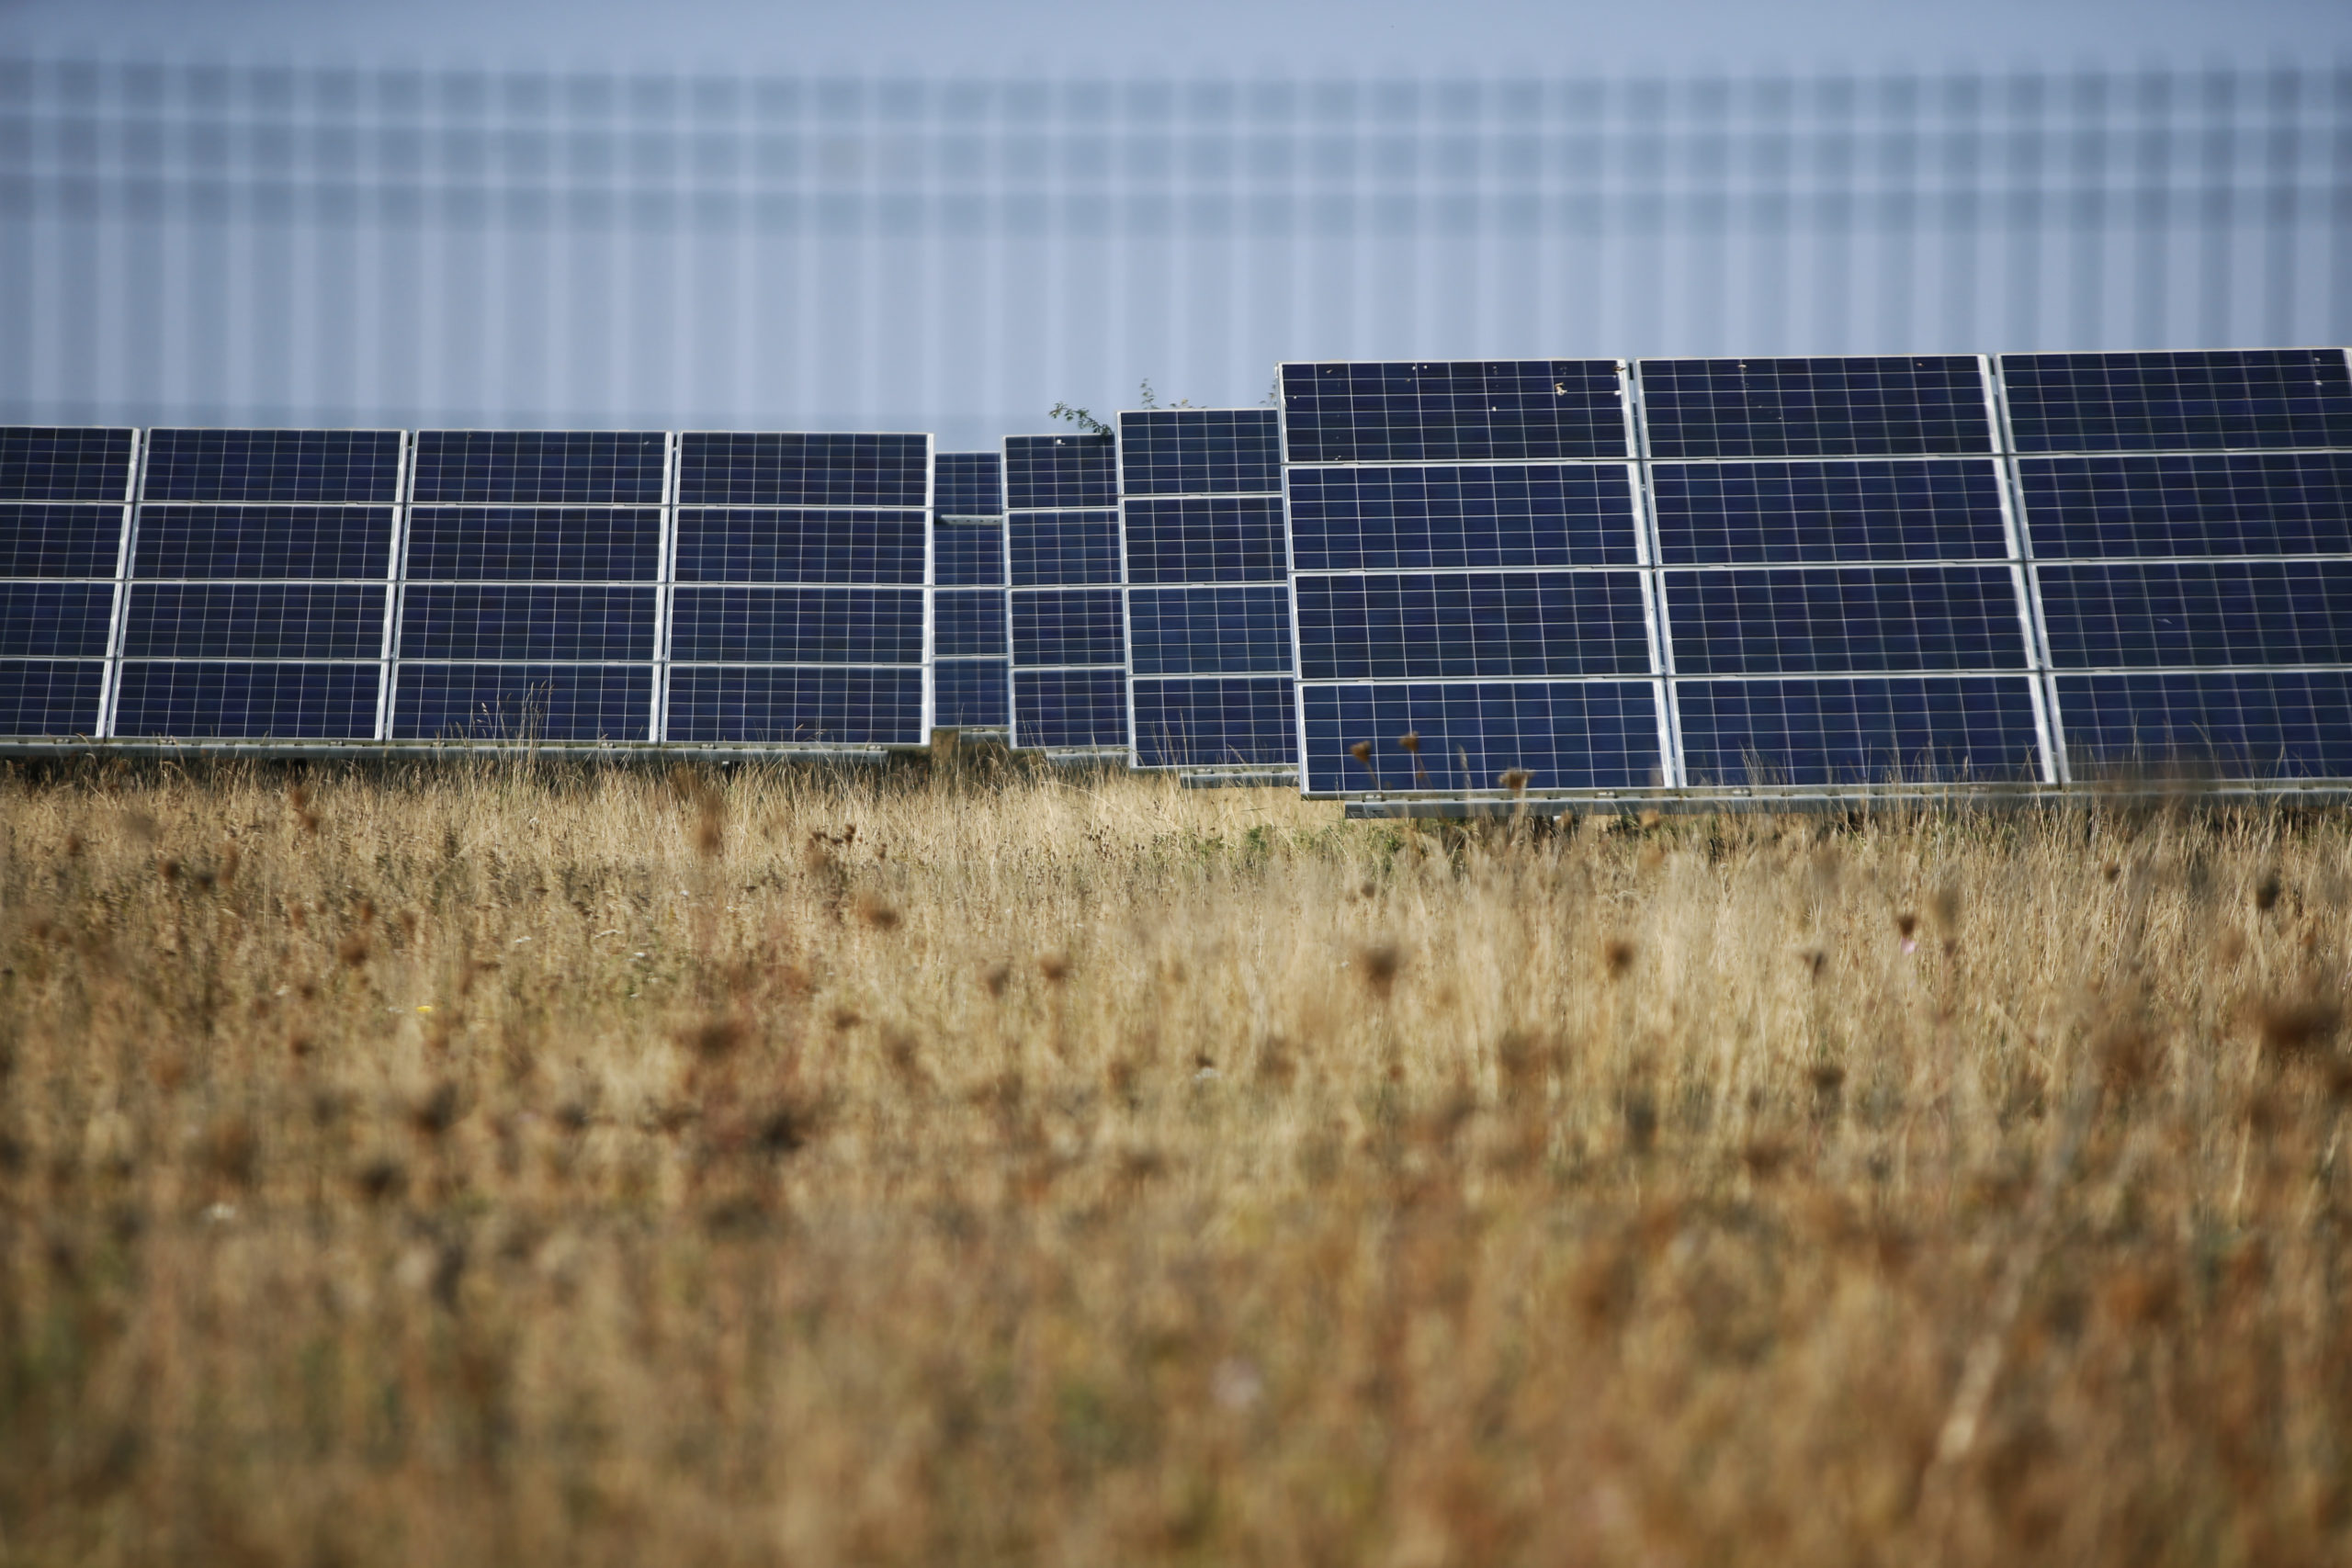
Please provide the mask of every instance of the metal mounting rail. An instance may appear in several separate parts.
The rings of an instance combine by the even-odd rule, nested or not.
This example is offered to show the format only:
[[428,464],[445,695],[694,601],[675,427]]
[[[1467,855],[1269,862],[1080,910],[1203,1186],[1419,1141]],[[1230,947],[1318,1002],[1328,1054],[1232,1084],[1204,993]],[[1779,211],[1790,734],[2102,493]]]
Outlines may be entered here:
[[1604,814],[1826,813],[1891,809],[2068,807],[2213,803],[2256,803],[2327,807],[2352,805],[2352,780],[2293,782],[2179,780],[2064,785],[1888,786],[1847,790],[1795,788],[1730,790],[1702,789],[1438,796],[1407,795],[1348,799],[1344,813],[1349,819],[1503,819]]

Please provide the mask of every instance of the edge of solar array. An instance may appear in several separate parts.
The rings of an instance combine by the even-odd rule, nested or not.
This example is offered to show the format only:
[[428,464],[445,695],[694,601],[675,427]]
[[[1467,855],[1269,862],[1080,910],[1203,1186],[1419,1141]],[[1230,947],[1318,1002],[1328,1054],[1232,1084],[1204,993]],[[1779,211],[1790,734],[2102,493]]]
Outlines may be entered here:
[[1884,809],[2021,808],[2256,803],[2326,807],[2352,805],[2352,778],[2289,782],[2235,781],[2180,781],[2154,784],[1877,786],[1854,788],[1662,789],[1614,792],[1566,792],[1515,797],[1506,795],[1351,797],[1343,802],[1347,819],[1507,820],[1524,818],[1546,819],[1571,815],[1833,813]]

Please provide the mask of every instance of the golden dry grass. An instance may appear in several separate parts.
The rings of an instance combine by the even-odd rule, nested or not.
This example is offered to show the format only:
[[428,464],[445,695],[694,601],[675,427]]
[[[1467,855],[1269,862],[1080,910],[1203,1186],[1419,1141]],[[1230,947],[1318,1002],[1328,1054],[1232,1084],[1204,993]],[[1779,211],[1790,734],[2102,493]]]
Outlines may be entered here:
[[2070,1563],[2321,1562],[2352,1551],[2352,1337],[2341,1128],[2352,1075],[2336,1040],[2352,835],[2344,818],[2233,814],[1673,821],[1468,838],[1359,823],[1270,791],[1189,795],[1141,779],[567,775],[483,769],[390,778],[96,773],[0,786],[0,1558],[12,1562]]

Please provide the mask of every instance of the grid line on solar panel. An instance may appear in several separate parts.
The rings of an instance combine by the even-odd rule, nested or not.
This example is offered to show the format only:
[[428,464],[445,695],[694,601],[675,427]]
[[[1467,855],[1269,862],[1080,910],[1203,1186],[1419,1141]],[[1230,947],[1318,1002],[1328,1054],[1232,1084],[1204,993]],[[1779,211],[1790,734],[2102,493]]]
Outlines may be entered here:
[[883,667],[787,667],[676,664],[669,671],[668,732],[673,740],[785,743],[805,745],[913,745],[922,740],[922,673],[919,669]]
[[1290,597],[1278,584],[1213,588],[1130,589],[1126,604],[1131,668],[1137,676],[1150,675],[1288,673],[1291,668]]
[[466,662],[597,663],[653,659],[656,592],[650,587],[491,583],[486,584],[409,582],[403,586],[397,656],[403,668],[417,660]]
[[385,576],[395,525],[395,510],[387,505],[147,504],[138,508],[131,573],[140,580],[220,581],[227,580],[380,581]]
[[121,666],[112,729],[116,735],[211,739],[356,739],[374,737],[382,666],[374,660],[360,662],[145,660],[125,658]]
[[120,428],[0,426],[0,501],[37,501],[123,502],[129,497],[135,437],[133,429]]
[[111,579],[115,573],[122,539],[125,507],[119,502],[112,504],[0,503],[0,578],[34,579]]
[[1119,414],[1119,480],[1122,496],[1267,494],[1281,489],[1282,442],[1279,417],[1272,409],[1128,411]]
[[1122,607],[1118,589],[1015,590],[1009,598],[1012,663],[1017,670],[1060,669],[1104,667],[1124,671],[1125,656]]
[[1001,658],[1009,656],[1008,610],[1004,591],[995,588],[967,589],[937,588],[933,592],[933,653],[935,658]]
[[2030,662],[2016,580],[2007,567],[1739,568],[1661,573],[1677,675],[1841,673],[2023,669]]
[[924,597],[921,590],[729,587],[680,590],[675,596],[669,657],[673,662],[743,664],[840,664],[921,666],[922,653]]
[[2352,374],[2343,350],[2309,348],[2100,354],[2007,354],[1998,361],[2014,449],[2020,453],[2103,453],[2352,446]]
[[1611,359],[1439,362],[1301,362],[1278,366],[1286,464],[1523,461],[1567,458],[1628,458],[1634,454],[1620,362]]
[[[1324,795],[1394,790],[1496,791],[1509,771],[1523,770],[1530,788],[1623,790],[1654,784],[1663,778],[1657,702],[1651,681],[1590,680],[1501,682],[1300,683],[1299,698],[1305,743],[1301,781],[1306,794]],[[1365,761],[1351,754],[1358,744],[1366,747]]]
[[100,660],[0,660],[0,736],[25,737],[98,734],[105,662]]
[[2017,462],[2025,524],[2037,559],[2352,554],[2352,452],[2032,457]]
[[927,522],[922,512],[896,509],[731,508],[720,509],[680,507],[677,512],[673,570],[678,582],[922,584]]
[[932,504],[930,437],[924,434],[684,432],[678,438],[677,504],[695,507],[764,506],[929,510]]
[[379,659],[387,589],[383,583],[201,582],[133,582],[124,625],[121,656],[127,659],[190,659],[202,660]]
[[1280,495],[1208,498],[1191,496],[1128,500],[1125,504],[1123,545],[1126,581],[1132,585],[1196,585],[1283,581],[1286,576],[1287,558]]
[[141,489],[142,501],[345,503],[391,503],[397,502],[402,436],[400,431],[152,429],[147,433]]
[[1609,464],[1291,469],[1286,504],[1294,570],[1415,570],[1442,568],[1633,566],[1640,563],[1631,466],[1622,461]]
[[1633,571],[1306,576],[1295,579],[1301,678],[1307,681],[1536,678],[1565,676],[1647,676],[1651,662],[1641,574]]
[[2004,518],[2001,472],[1996,459],[1935,459],[1688,463],[1654,462],[1649,468],[1649,496],[1664,567],[1825,562],[2004,559],[2011,554]]
[[2344,719],[2352,710],[2352,670],[2180,671],[2061,675],[2053,682],[2074,780],[2086,783],[2114,774],[2205,775],[2252,779],[2352,777],[2352,726]]
[[933,516],[1001,516],[1003,511],[1001,453],[939,453],[933,459]]
[[2206,559],[2172,562],[2110,560],[2091,564],[2044,564],[2038,569],[2052,667],[2070,669],[2340,664],[2352,660],[2352,560],[2339,558],[2305,561]]
[[661,507],[461,507],[412,506],[408,512],[405,574],[411,581],[593,582],[652,582],[658,581],[663,514]]
[[1018,749],[1071,750],[1124,748],[1128,746],[1126,674],[1121,668],[1025,669],[1012,669],[1012,745]]
[[1646,449],[1651,459],[1993,455],[1996,451],[1984,363],[1974,355],[1868,358],[1644,359],[1634,367]]
[[944,657],[935,660],[933,666],[935,723],[945,728],[1004,728],[1010,722],[1010,663],[1004,658],[969,659]]
[[1116,442],[1108,436],[1086,435],[1007,436],[1003,443],[1003,475],[1005,507],[1008,512],[1086,510],[1115,507],[1119,498]]
[[1288,764],[1295,761],[1295,713],[1292,682],[1284,676],[1197,675],[1185,678],[1136,678],[1132,686],[1136,764],[1145,768],[1218,765],[1261,766]]
[[1001,593],[1006,580],[1005,533],[1002,522],[956,523],[935,522],[932,532],[934,583],[942,587],[993,588]]
[[643,739],[650,731],[653,671],[650,663],[412,662],[404,660],[398,665],[391,713],[391,734],[400,739],[474,739],[507,740],[630,741]]
[[1903,676],[1734,680],[1682,680],[1676,682],[1687,784],[1693,785],[1822,785],[1855,787],[1894,782],[2029,782],[2040,776],[2041,736],[2030,682],[2022,676]]
[[656,506],[664,501],[668,439],[662,432],[551,432],[427,430],[415,434],[411,500],[418,505],[463,504],[509,507],[598,504]]

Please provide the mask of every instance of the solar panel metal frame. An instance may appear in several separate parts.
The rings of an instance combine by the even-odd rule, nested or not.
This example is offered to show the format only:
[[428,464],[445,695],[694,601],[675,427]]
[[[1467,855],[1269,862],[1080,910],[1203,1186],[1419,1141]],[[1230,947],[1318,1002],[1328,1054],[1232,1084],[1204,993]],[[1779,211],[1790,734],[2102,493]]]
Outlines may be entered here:
[[[1282,410],[1271,409],[1154,409],[1120,411],[1114,417],[1120,433],[1116,466],[1119,487],[1119,539],[1123,636],[1126,654],[1127,766],[1134,771],[1177,773],[1185,777],[1243,784],[1283,782],[1304,775],[1300,761],[1297,687],[1299,665],[1295,586],[1287,514],[1286,453]],[[1288,669],[1139,676],[1136,669],[1133,605],[1137,590],[1179,592],[1209,584],[1158,582],[1137,585],[1130,552],[1129,512],[1135,502],[1272,499],[1283,511],[1280,531],[1283,557],[1280,577],[1216,587],[1264,587],[1279,591],[1286,603],[1290,655]],[[1143,760],[1138,681],[1265,680],[1277,678],[1290,682],[1291,758],[1287,762],[1147,762]],[[1126,434],[1128,420],[1149,415],[1255,413],[1269,412],[1275,431],[1274,490],[1128,490],[1128,457],[1133,446]]]

